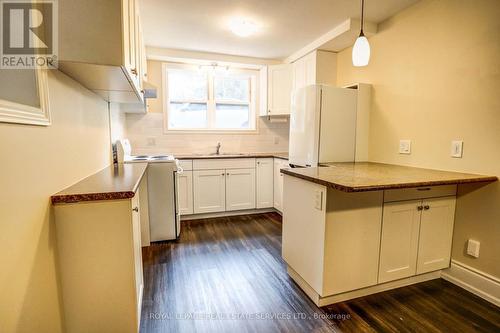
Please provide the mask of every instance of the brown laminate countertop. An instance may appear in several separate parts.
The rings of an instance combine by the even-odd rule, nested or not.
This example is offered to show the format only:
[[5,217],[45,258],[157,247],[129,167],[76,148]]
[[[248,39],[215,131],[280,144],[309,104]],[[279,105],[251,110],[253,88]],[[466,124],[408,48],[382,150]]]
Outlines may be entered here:
[[417,187],[458,184],[481,182],[491,182],[499,180],[496,176],[489,176],[411,167],[387,164],[367,162],[362,162],[358,163],[327,163],[325,167],[281,169],[281,173],[291,176],[296,177],[342,191],[347,192],[358,192]]
[[134,197],[140,182],[147,168],[147,163],[132,163],[128,164],[121,164],[117,166],[112,165],[59,192],[51,197],[52,204],[71,203],[86,201],[113,200],[122,199],[128,199]]
[[237,153],[233,154],[229,153],[223,153],[219,155],[213,154],[174,154],[175,158],[180,160],[201,159],[222,159],[245,158],[278,158],[286,160],[288,159],[288,152],[279,152],[277,153]]

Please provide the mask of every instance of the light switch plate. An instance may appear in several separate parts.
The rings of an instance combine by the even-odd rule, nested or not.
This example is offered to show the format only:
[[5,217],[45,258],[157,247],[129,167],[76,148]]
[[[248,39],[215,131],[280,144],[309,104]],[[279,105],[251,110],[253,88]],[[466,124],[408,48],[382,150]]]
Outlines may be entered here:
[[462,158],[463,154],[463,141],[459,140],[453,140],[451,143],[451,156],[455,158]]
[[479,257],[480,243],[480,242],[475,240],[469,239],[467,243],[467,254],[473,257],[477,258]]
[[399,154],[411,154],[411,140],[400,140],[399,145]]
[[316,209],[321,211],[323,207],[323,192],[321,190],[317,190],[315,193],[315,207]]

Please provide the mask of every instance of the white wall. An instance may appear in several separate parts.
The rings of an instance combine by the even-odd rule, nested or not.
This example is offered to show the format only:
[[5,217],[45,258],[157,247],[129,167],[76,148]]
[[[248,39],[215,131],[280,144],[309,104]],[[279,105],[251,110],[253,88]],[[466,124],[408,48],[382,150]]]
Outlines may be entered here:
[[[500,0],[422,0],[379,25],[379,32],[369,39],[372,52],[370,64],[363,68],[352,67],[351,56],[352,48],[338,53],[338,84],[343,85],[354,82],[372,83],[372,92],[369,157],[372,161],[500,176],[500,36]],[[500,273],[500,183],[460,186],[457,204],[452,258],[498,278]],[[470,238],[481,241],[481,253],[478,259],[468,256],[465,252],[466,241]],[[456,139],[464,140],[464,156],[460,159],[450,157],[451,141]],[[412,139],[412,155],[398,155],[398,143],[400,139]]]
[[[164,134],[163,127],[163,113],[149,113],[145,115],[129,114],[126,115],[126,134],[130,140],[133,148],[133,154],[139,155],[144,154],[165,154],[172,153],[176,154],[205,153],[214,153],[218,142],[222,144],[222,151],[229,152],[288,152],[289,122],[283,123],[273,123],[268,120],[259,117],[258,122],[259,132],[254,134]],[[148,140],[153,138],[157,143],[154,145],[149,145]]]
[[21,332],[54,333],[63,332],[63,315],[57,267],[55,228],[50,196],[55,193],[107,166],[110,162],[110,150],[109,121],[107,103],[60,72],[52,69],[49,73],[49,89],[52,126],[45,127],[0,123],[0,208],[2,212],[0,222],[0,332],[5,333]]
[[115,144],[117,140],[121,139],[126,138],[126,116],[124,112],[120,110],[120,105],[116,103],[109,103],[110,121],[110,131],[111,143]]

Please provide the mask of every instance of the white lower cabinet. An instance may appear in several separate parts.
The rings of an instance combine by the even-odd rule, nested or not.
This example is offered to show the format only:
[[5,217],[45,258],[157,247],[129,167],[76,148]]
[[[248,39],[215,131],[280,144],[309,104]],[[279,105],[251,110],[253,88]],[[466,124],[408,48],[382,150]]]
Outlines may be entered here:
[[193,197],[193,171],[184,171],[178,175],[178,198],[180,214],[185,215],[194,214]]
[[274,162],[273,158],[262,158],[256,160],[256,207],[260,209],[261,208],[269,208],[273,207],[274,199]]
[[436,198],[424,200],[420,226],[420,231],[417,266],[417,274],[425,273],[448,267],[450,261],[456,200],[455,197],[446,197],[444,198]]
[[382,236],[381,241],[379,278],[379,283],[396,280],[445,268],[449,266],[453,229],[456,197],[434,198],[385,203],[383,211]]
[[274,206],[277,210],[282,211],[283,209],[283,174],[279,171],[283,168],[288,167],[288,160],[274,159]]
[[247,209],[253,209],[256,207],[255,176],[255,169],[226,169],[226,211],[242,210]]
[[270,157],[262,158],[197,159],[180,161],[184,172],[178,175],[178,194],[180,213],[184,215],[198,214],[255,209],[274,208],[282,211],[283,177],[279,169],[288,167],[288,160]]
[[415,274],[416,270],[416,266],[418,243],[420,220],[420,210],[417,209],[421,204],[421,200],[414,200],[412,201],[397,202],[385,203],[383,210],[383,216],[381,242],[380,257],[379,282],[380,283],[407,277]]
[[209,213],[225,211],[226,197],[226,188],[225,184],[226,180],[225,174],[225,170],[197,170],[193,171],[194,210],[194,214],[203,213]]
[[139,189],[131,199],[104,200],[59,204],[54,206],[59,264],[60,269],[66,331],[79,333],[94,332],[115,332],[134,333],[139,332],[143,289],[143,274],[141,240],[141,217],[147,210],[147,205],[141,206]]

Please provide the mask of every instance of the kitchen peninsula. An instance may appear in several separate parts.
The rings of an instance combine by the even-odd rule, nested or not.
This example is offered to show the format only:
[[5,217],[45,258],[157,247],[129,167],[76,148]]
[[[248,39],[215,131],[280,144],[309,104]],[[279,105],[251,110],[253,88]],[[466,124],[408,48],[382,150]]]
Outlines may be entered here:
[[283,169],[284,178],[283,201],[283,258],[287,262],[289,274],[318,306],[322,306],[382,291],[441,277],[441,270],[449,267],[453,230],[457,189],[457,185],[480,182],[485,183],[497,181],[497,177],[366,162],[360,163],[329,163],[316,168]]

